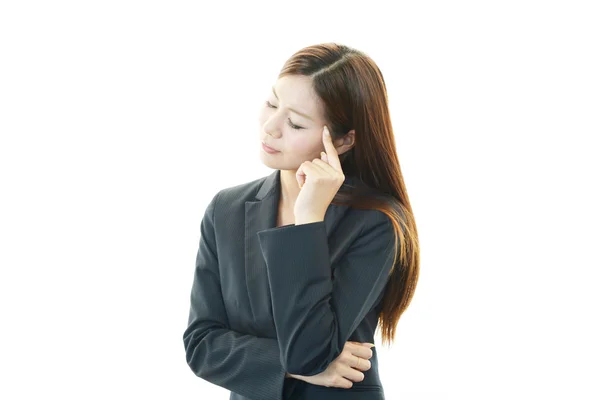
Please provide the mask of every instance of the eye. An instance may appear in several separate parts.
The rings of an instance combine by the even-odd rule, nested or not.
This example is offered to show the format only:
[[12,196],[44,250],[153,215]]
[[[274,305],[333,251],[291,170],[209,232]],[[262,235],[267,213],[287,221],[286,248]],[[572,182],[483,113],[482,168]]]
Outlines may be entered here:
[[[292,123],[292,122],[289,117],[288,120],[290,127],[291,127],[296,130],[305,129],[305,128],[296,125]],[[266,101],[265,104],[270,108],[278,108],[274,106],[269,102],[269,101]]]

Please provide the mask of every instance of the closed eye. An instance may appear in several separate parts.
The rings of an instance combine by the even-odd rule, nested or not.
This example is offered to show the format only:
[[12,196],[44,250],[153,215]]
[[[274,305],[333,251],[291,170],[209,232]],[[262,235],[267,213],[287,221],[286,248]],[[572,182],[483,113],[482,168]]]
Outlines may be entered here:
[[[291,127],[296,130],[305,129],[304,127],[298,126],[292,123],[291,119],[289,117],[288,120],[290,127]],[[266,101],[265,104],[270,108],[278,108],[274,106],[269,102],[269,101]]]

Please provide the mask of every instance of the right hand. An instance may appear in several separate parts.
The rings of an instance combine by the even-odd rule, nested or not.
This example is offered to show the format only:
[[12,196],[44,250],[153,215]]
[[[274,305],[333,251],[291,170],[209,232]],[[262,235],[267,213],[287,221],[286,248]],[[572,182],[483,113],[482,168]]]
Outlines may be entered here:
[[302,380],[308,383],[316,385],[330,387],[351,388],[354,382],[361,382],[364,378],[364,374],[360,371],[368,371],[371,367],[371,363],[369,360],[373,355],[371,348],[371,344],[350,341],[346,341],[343,350],[337,358],[329,364],[326,370],[316,375],[311,376],[291,375],[291,377]]

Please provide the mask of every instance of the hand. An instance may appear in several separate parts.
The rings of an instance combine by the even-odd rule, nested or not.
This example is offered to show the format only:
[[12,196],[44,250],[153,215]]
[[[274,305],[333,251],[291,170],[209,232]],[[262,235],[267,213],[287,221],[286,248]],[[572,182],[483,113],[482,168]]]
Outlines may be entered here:
[[314,222],[323,220],[327,209],[337,192],[344,182],[345,178],[336,149],[329,134],[328,128],[324,125],[323,134],[323,141],[326,153],[321,152],[321,159],[316,158],[311,161],[306,161],[301,164],[296,173],[296,178],[301,189],[294,206],[294,212],[296,224]]
[[344,349],[336,359],[330,363],[326,370],[316,375],[308,376],[289,374],[289,376],[306,382],[315,385],[330,387],[351,388],[354,382],[361,382],[364,378],[364,374],[360,371],[365,371],[371,368],[371,363],[369,360],[373,354],[371,348],[373,344],[349,341],[344,345]]

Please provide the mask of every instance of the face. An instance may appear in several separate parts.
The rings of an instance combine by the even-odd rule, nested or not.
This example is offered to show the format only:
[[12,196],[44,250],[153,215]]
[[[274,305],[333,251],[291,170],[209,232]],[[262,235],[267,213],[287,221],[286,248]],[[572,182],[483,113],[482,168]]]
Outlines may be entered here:
[[[259,115],[259,139],[258,143],[261,161],[266,165],[274,169],[291,170],[296,169],[305,161],[310,161],[316,158],[320,158],[320,152],[324,150],[322,131],[325,124],[321,102],[312,89],[310,77],[294,75],[279,78],[272,89],[268,90],[266,101],[262,104]],[[272,154],[266,152],[262,146],[262,141],[279,152]]]

